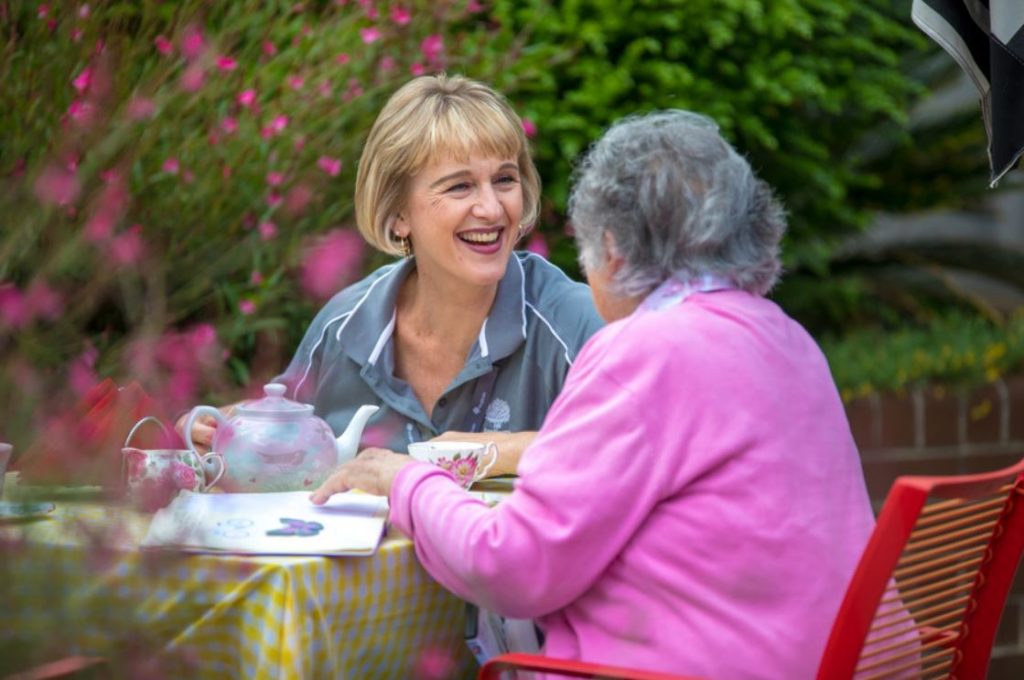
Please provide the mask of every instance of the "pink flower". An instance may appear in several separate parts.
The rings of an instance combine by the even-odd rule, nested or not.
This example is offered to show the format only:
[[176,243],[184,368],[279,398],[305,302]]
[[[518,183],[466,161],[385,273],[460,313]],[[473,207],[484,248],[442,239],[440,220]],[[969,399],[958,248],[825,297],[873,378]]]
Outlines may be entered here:
[[259,223],[258,230],[262,240],[267,241],[273,240],[277,234],[277,227],[273,222],[267,221]]
[[409,9],[401,6],[394,6],[391,11],[390,15],[391,19],[396,25],[403,26],[407,25],[411,19],[411,13]]
[[418,62],[415,62],[410,65],[410,71],[413,76],[419,76],[423,75],[426,71],[424,65]]
[[327,299],[358,276],[362,260],[365,244],[359,234],[349,229],[335,228],[313,242],[306,249],[301,268],[300,282],[304,290],[318,300]]
[[278,115],[272,119],[268,127],[275,135],[281,132],[287,127],[289,120],[288,116],[284,115]]
[[426,62],[431,63],[436,63],[439,59],[444,49],[443,38],[437,34],[432,34],[423,39],[421,43],[420,48]]
[[523,130],[525,134],[528,138],[532,138],[536,136],[537,132],[537,127],[535,123],[529,118],[523,117],[521,120],[521,125]]
[[345,93],[343,95],[343,100],[350,101],[362,95],[364,91],[362,86],[357,79],[351,78],[348,82],[348,86]]
[[181,43],[181,50],[184,56],[189,59],[194,59],[201,55],[204,48],[204,38],[199,28],[194,25],[189,25],[184,30]]
[[73,87],[80,93],[84,93],[89,87],[92,75],[92,69],[89,67],[85,67],[72,81]]
[[537,254],[545,258],[549,257],[549,248],[547,243],[543,236],[540,232],[534,231],[531,235],[529,240],[526,246],[526,250]]
[[364,44],[371,44],[375,42],[380,38],[380,34],[379,30],[373,27],[360,29],[360,35]]
[[329,80],[325,79],[318,85],[317,90],[319,94],[322,98],[329,98],[332,92],[332,88],[331,84]]
[[266,177],[266,181],[269,186],[274,187],[280,186],[284,182],[284,177],[283,173],[277,172],[269,172]]
[[389,55],[385,55],[380,59],[379,64],[379,68],[382,73],[387,73],[393,70],[395,66],[395,59]]
[[483,5],[475,0],[470,0],[467,2],[466,9],[471,13],[478,13],[484,9]]
[[71,362],[68,372],[68,382],[75,393],[79,395],[85,394],[99,382],[98,377],[94,369],[99,352],[88,342],[86,348],[80,356]]
[[72,29],[71,38],[74,43],[79,43],[84,34],[84,30],[77,26]]
[[257,94],[254,89],[247,89],[238,94],[237,101],[240,105],[246,108],[250,107],[255,103]]
[[162,55],[170,55],[173,51],[173,44],[167,38],[162,35],[159,35],[154,39],[154,43],[158,52]]
[[225,117],[220,124],[221,129],[228,135],[234,134],[238,128],[238,124],[236,119],[232,117]]
[[0,324],[13,328],[18,328],[23,326],[32,319],[25,301],[25,297],[17,287],[12,284],[5,283],[0,285]]
[[244,299],[239,302],[238,307],[240,312],[244,315],[249,315],[253,314],[256,310],[256,306],[254,302],[250,299]]
[[39,174],[34,186],[35,194],[41,202],[63,206],[68,205],[76,199],[81,189],[80,183],[75,173],[57,164],[50,164]]
[[269,41],[264,41],[262,44],[262,49],[263,53],[267,56],[273,56],[277,53],[277,49],[273,42]]
[[234,71],[238,68],[238,63],[234,58],[227,56],[221,56],[217,58],[216,64],[219,70],[223,72],[229,72]]
[[127,114],[130,119],[136,121],[152,117],[156,109],[154,102],[148,98],[140,97],[134,97],[129,102],[127,106]]
[[327,156],[321,156],[317,162],[318,167],[332,177],[337,176],[340,172],[342,164],[342,160]]
[[258,270],[253,270],[250,277],[250,284],[256,286],[260,285],[264,280],[263,276]]
[[289,75],[286,80],[290,88],[297,91],[302,89],[305,82],[303,77],[296,75]]
[[78,14],[80,18],[87,18],[90,14],[90,6],[87,4],[83,4],[79,9]]
[[190,170],[186,169],[182,174],[182,179],[185,184],[190,184],[194,181],[195,177],[194,173]]
[[341,53],[336,56],[335,60],[338,65],[345,65],[349,63],[350,59],[350,55],[346,53]]
[[291,215],[296,215],[302,213],[308,205],[313,196],[312,190],[306,185],[301,184],[292,188],[287,194],[284,201],[284,206],[287,213]]
[[66,113],[67,117],[76,124],[80,126],[89,126],[95,119],[96,109],[90,102],[83,100],[74,100],[69,107]]
[[49,6],[45,4],[40,4],[37,9],[37,17],[40,19],[46,18],[49,13]]
[[43,280],[36,280],[29,288],[25,298],[25,304],[28,312],[35,317],[52,321],[58,318],[64,309],[63,297]]
[[275,207],[281,204],[283,199],[281,195],[275,192],[271,192],[266,198],[266,202],[269,207]]
[[114,238],[110,245],[109,254],[115,264],[126,266],[135,264],[141,259],[144,249],[144,243],[141,235],[142,227],[138,223]]
[[196,92],[203,88],[205,81],[205,73],[202,67],[197,63],[187,67],[180,77],[180,84],[181,88],[188,92]]
[[168,157],[162,165],[163,172],[172,175],[177,175],[180,169],[180,164],[177,158],[173,157]]
[[300,152],[304,149],[306,142],[306,137],[303,135],[296,135],[293,143],[293,147],[296,152]]
[[172,477],[174,486],[180,489],[194,490],[197,484],[197,477],[194,469],[189,465],[175,460],[172,464]]

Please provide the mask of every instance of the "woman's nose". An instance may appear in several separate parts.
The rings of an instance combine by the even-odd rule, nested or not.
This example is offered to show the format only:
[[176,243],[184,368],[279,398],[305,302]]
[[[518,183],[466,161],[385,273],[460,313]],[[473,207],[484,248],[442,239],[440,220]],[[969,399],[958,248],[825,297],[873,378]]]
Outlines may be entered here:
[[474,214],[481,219],[492,221],[496,221],[500,219],[503,209],[497,194],[492,186],[484,184],[478,194],[474,207]]

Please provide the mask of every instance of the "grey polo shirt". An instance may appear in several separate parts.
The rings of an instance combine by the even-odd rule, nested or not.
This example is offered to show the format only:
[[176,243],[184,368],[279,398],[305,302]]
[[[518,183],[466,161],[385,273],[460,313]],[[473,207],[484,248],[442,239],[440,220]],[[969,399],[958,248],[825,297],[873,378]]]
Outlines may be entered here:
[[496,298],[462,370],[438,400],[431,414],[425,412],[408,383],[394,375],[394,349],[395,305],[400,285],[415,265],[414,257],[383,267],[334,296],[316,316],[284,374],[275,379],[289,385],[288,396],[314,405],[316,413],[340,434],[360,404],[375,404],[381,407],[364,429],[361,446],[381,446],[404,453],[409,442],[424,440],[449,430],[518,431],[539,429],[551,405],[561,389],[570,365],[585,342],[603,323],[595,309],[587,286],[572,280],[544,258],[528,252],[515,252],[498,287]]

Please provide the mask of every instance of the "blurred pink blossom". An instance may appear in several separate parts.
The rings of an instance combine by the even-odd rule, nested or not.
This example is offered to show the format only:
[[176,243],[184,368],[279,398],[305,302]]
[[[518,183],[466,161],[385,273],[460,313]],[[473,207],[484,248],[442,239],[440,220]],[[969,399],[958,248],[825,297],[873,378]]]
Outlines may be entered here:
[[92,73],[91,67],[86,67],[77,75],[73,78],[72,83],[73,87],[80,93],[84,93],[89,87],[91,81]]
[[410,73],[414,76],[420,76],[424,74],[426,70],[422,63],[415,62],[410,65]]
[[64,310],[64,304],[63,297],[46,282],[42,280],[36,280],[29,288],[24,300],[28,313],[34,317],[52,321],[58,318]]
[[77,26],[72,29],[71,36],[72,42],[79,43],[84,34],[84,30],[80,27]]
[[180,163],[178,159],[174,157],[168,157],[162,165],[163,172],[173,175],[178,174],[180,167]]
[[346,53],[341,53],[336,56],[335,60],[338,65],[345,65],[349,63],[350,59],[350,55]]
[[379,18],[379,12],[376,7],[371,5],[365,9],[365,13],[367,17],[371,20],[375,20]]
[[273,42],[269,41],[264,41],[262,44],[262,49],[263,53],[267,56],[273,56],[277,53],[277,49]]
[[173,44],[167,38],[162,35],[159,35],[154,39],[154,43],[158,52],[162,55],[170,55],[173,51]]
[[267,205],[271,207],[275,207],[281,204],[283,199],[281,195],[275,192],[271,192],[271,193],[267,195],[266,200]]
[[256,310],[256,306],[254,302],[250,299],[244,299],[239,302],[238,307],[240,312],[244,315],[249,315],[253,314]]
[[195,177],[194,173],[191,170],[185,169],[182,174],[182,179],[185,184],[190,184],[194,181]]
[[84,237],[88,241],[94,243],[99,243],[107,241],[111,236],[113,232],[115,224],[113,216],[110,213],[101,211],[96,213],[88,220],[83,228]]
[[225,117],[220,124],[221,129],[227,134],[234,134],[238,128],[238,124],[236,119],[232,117]]
[[284,182],[284,177],[283,173],[277,172],[272,171],[267,174],[266,178],[266,182],[269,186],[274,187],[280,186]]
[[361,96],[364,92],[363,87],[357,79],[351,78],[348,82],[348,86],[342,97],[344,101],[350,101]]
[[548,258],[550,253],[549,247],[543,235],[537,231],[533,231],[526,246],[526,250],[537,254],[545,258]]
[[258,224],[258,231],[262,240],[267,241],[273,240],[277,234],[277,227],[273,222],[265,221]]
[[144,97],[133,97],[129,102],[127,106],[127,114],[130,119],[137,121],[152,117],[156,111],[156,107],[153,101]]
[[522,117],[521,122],[522,128],[525,134],[528,138],[532,138],[536,136],[537,132],[537,127],[535,123],[530,119],[526,117]]
[[47,20],[46,25],[47,29],[52,33],[54,32],[58,25],[56,19],[51,18]]
[[30,315],[25,301],[25,297],[22,293],[14,284],[6,283],[0,283],[0,321],[3,325],[13,328],[20,328],[30,321]]
[[238,94],[237,100],[240,105],[246,108],[250,107],[256,102],[256,91],[253,89],[247,89]]
[[411,13],[408,8],[399,6],[392,7],[390,15],[391,19],[396,25],[403,26],[407,25],[411,20]]
[[395,59],[389,55],[385,55],[380,59],[378,67],[382,73],[387,73],[393,70],[395,66]]
[[306,137],[300,134],[295,136],[293,144],[293,147],[296,152],[300,152],[304,149],[306,142]]
[[332,177],[337,176],[340,172],[342,164],[342,160],[327,156],[321,156],[317,162],[318,167]]
[[99,353],[94,346],[87,341],[85,351],[70,363],[68,371],[68,382],[74,392],[78,395],[83,395],[93,388],[99,381],[94,368]]
[[78,14],[80,18],[87,18],[90,14],[90,6],[87,4],[83,4],[79,9]]
[[205,42],[201,30],[194,25],[189,25],[184,30],[181,42],[181,50],[184,56],[188,59],[194,59],[200,56],[204,48]]
[[309,187],[303,184],[299,184],[288,191],[284,201],[284,208],[287,213],[291,215],[298,215],[304,211],[312,199],[313,193]]
[[483,5],[475,0],[470,0],[467,2],[466,9],[471,13],[478,13],[484,9]]
[[73,202],[77,197],[81,188],[80,183],[76,175],[65,167],[52,163],[45,167],[37,178],[34,186],[35,194],[41,202],[64,206]]
[[359,234],[350,229],[335,228],[314,241],[306,248],[301,267],[300,282],[304,290],[319,300],[327,299],[358,276],[364,251],[365,243]]
[[360,29],[360,35],[364,44],[371,44],[379,40],[380,36],[379,30],[373,27]]
[[324,78],[317,87],[317,91],[321,97],[326,98],[330,97],[332,93],[332,87],[330,81]]
[[426,62],[433,64],[437,63],[444,49],[443,38],[438,34],[432,34],[423,39],[421,43],[420,48]]
[[286,80],[289,87],[294,90],[300,90],[304,87],[305,81],[303,77],[296,75],[289,75]]
[[142,228],[140,224],[135,224],[114,238],[109,247],[109,254],[115,264],[127,266],[136,264],[141,258],[144,252],[144,243],[142,237]]
[[250,277],[250,284],[256,286],[260,285],[264,280],[263,275],[257,270],[252,270]]
[[225,179],[231,178],[233,171],[231,167],[225,164],[222,168],[222,177]]
[[95,119],[96,108],[89,102],[85,100],[74,100],[69,107],[65,115],[78,125],[86,126],[91,124]]
[[40,19],[46,18],[49,13],[49,6],[46,4],[40,4],[37,9],[37,17]]
[[200,64],[196,63],[188,66],[182,74],[179,81],[181,88],[188,92],[197,92],[204,86],[205,80],[205,74],[204,70]]
[[219,56],[216,61],[217,68],[223,72],[228,72],[235,71],[238,66],[238,61],[229,56]]

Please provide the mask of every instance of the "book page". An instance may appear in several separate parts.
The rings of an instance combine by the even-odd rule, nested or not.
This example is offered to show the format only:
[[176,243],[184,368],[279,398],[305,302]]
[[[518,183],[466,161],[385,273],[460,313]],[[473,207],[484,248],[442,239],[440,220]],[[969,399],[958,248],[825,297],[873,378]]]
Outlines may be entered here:
[[384,531],[388,507],[386,498],[355,492],[334,495],[324,506],[315,506],[309,500],[309,492],[202,494],[185,491],[156,513],[142,545],[146,547],[176,547],[187,550],[276,555],[314,555],[373,554]]

